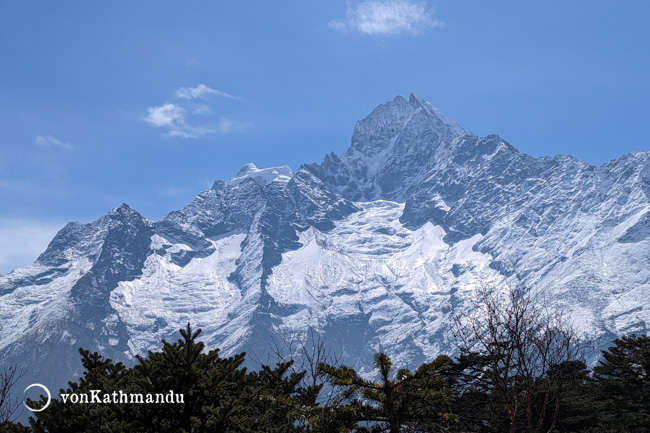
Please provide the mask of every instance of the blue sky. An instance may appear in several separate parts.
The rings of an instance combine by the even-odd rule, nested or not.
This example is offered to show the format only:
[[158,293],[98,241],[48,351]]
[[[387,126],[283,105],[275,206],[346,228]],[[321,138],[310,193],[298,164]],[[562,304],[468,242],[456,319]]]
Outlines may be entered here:
[[348,147],[355,122],[394,96],[413,92],[426,99],[467,130],[481,136],[495,132],[523,152],[536,156],[564,153],[598,165],[630,152],[650,149],[646,128],[650,125],[650,3],[644,0],[612,1],[352,0],[296,0],[223,2],[213,1],[33,1],[3,0],[0,9],[0,274],[32,262],[66,221],[90,222],[123,202],[155,221],[167,212],[180,208],[217,179],[229,179],[248,161],[261,167],[287,164],[296,169],[302,163],[317,162],[331,150],[341,154]]

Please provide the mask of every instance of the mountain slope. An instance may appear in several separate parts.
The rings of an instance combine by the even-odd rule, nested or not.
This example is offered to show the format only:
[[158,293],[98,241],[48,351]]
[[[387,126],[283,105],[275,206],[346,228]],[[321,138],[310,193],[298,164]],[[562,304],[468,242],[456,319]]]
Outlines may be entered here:
[[343,155],[327,154],[321,164],[303,165],[295,174],[287,167],[260,169],[249,163],[229,182],[218,181],[181,210],[169,213],[157,222],[148,221],[124,204],[91,224],[70,223],[61,230],[34,264],[0,278],[0,360],[28,365],[29,383],[40,380],[60,385],[79,368],[74,348],[81,346],[129,363],[189,322],[203,329],[206,343],[229,354],[247,349],[264,359],[273,340],[304,338],[310,329],[318,333],[350,363],[367,371],[375,351],[384,350],[400,365],[413,367],[437,354],[454,350],[450,332],[452,310],[466,310],[477,287],[526,286],[546,302],[564,305],[583,337],[592,341],[595,350],[625,332],[647,333],[650,309],[644,300],[650,289],[650,152],[634,153],[596,168],[568,156],[534,158],[521,153],[498,136],[475,137],[420,98],[414,95],[382,104],[355,126],[350,148]]

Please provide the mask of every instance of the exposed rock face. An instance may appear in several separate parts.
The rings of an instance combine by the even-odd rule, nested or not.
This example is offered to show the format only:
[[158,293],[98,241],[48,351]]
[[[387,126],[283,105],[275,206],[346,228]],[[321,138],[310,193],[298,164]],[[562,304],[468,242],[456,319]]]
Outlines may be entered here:
[[497,136],[474,137],[416,95],[383,104],[355,126],[351,147],[342,155],[328,154],[321,164],[303,165],[295,174],[287,167],[260,169],[250,163],[227,183],[219,181],[181,210],[169,213],[157,222],[148,221],[124,204],[91,224],[70,223],[61,230],[34,264],[0,277],[0,361],[27,365],[29,381],[60,386],[80,372],[76,347],[98,350],[114,359],[133,363],[134,355],[158,348],[162,338],[170,339],[187,322],[202,328],[207,345],[222,348],[222,354],[254,350],[262,359],[272,339],[302,338],[310,329],[322,335],[349,363],[368,370],[375,352],[384,349],[399,365],[413,367],[441,352],[454,352],[450,331],[452,309],[467,309],[476,286],[524,286],[565,307],[582,336],[591,340],[596,351],[614,336],[632,332],[647,333],[650,317],[650,199],[650,152],[634,153],[596,168],[568,156],[534,158],[523,154]]

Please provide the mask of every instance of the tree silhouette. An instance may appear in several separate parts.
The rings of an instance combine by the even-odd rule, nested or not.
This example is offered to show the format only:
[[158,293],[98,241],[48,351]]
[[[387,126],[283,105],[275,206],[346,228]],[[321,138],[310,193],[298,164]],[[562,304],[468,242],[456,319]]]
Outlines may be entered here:
[[320,369],[329,377],[332,384],[340,389],[339,402],[336,415],[341,419],[358,423],[365,423],[371,432],[383,432],[398,433],[406,426],[412,426],[452,420],[453,416],[445,410],[447,400],[450,396],[450,391],[440,373],[452,363],[448,356],[440,356],[430,363],[423,364],[414,373],[404,368],[394,372],[392,361],[385,353],[377,353],[374,359],[374,365],[380,375],[377,383],[362,377],[353,369],[347,366],[333,367],[322,363]]

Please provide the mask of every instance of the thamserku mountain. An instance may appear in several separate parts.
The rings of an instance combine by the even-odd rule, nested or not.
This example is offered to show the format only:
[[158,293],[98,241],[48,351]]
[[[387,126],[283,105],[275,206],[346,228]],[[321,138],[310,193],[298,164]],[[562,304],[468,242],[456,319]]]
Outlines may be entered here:
[[33,264],[0,277],[0,364],[27,366],[28,381],[60,386],[80,373],[78,346],[130,364],[136,355],[158,349],[162,338],[175,340],[177,331],[188,323],[203,329],[203,342],[225,355],[246,351],[263,358],[272,343],[318,335],[344,355],[342,361],[368,372],[375,352],[385,351],[397,365],[412,368],[440,353],[453,353],[452,314],[470,309],[478,288],[525,287],[549,305],[560,305],[595,353],[617,336],[632,333],[647,334],[650,316],[650,152],[633,153],[597,167],[564,155],[536,158],[523,154],[498,136],[476,137],[415,94],[380,105],[355,126],[350,148],[343,155],[327,154],[320,164],[304,164],[294,173],[288,166],[260,169],[250,163],[228,182],[218,181],[183,208],[153,222],[123,204],[91,224],[68,223]]

